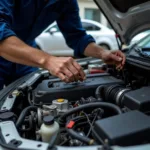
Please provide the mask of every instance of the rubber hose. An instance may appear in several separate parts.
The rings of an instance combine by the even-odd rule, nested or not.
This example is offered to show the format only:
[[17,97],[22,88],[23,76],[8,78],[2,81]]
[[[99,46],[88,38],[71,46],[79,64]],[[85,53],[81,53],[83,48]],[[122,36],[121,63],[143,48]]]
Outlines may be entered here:
[[57,138],[57,134],[55,134],[54,136],[53,134],[51,141],[49,143],[48,150],[51,150],[54,146]]
[[59,122],[60,126],[65,126],[66,122],[66,118],[71,115],[77,112],[82,111],[82,110],[92,108],[90,109],[101,108],[108,108],[114,111],[118,114],[121,114],[122,113],[121,109],[117,106],[113,104],[111,104],[104,102],[98,102],[96,103],[91,103],[79,106],[75,108],[69,110],[61,116],[60,115]]
[[66,129],[66,130],[70,136],[76,139],[77,139],[82,142],[88,145],[93,145],[94,143],[95,142],[91,139],[85,136],[83,136],[79,134],[72,129]]
[[102,101],[102,98],[100,92],[105,86],[103,85],[99,85],[101,86],[98,86],[95,92],[95,97],[96,97],[98,101]]
[[37,107],[35,106],[28,106],[30,107],[26,107],[21,113],[16,123],[16,128],[19,128],[20,126],[23,122],[27,114],[31,111],[37,111]]

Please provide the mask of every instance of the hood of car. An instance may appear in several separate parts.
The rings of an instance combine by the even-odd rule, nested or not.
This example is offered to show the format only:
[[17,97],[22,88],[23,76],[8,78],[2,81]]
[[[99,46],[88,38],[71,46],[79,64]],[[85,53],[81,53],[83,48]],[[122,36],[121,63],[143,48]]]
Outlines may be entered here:
[[129,44],[132,38],[139,33],[146,30],[150,29],[150,0],[133,0],[135,1],[129,0],[94,0],[100,9],[104,14],[115,31],[119,37],[123,45],[124,44]]

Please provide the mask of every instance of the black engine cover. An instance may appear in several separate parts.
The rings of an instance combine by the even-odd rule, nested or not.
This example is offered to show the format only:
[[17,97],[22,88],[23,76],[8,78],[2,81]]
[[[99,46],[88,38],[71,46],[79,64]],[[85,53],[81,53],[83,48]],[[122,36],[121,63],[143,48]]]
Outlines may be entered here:
[[109,144],[113,145],[128,146],[132,145],[141,144],[144,142],[146,142],[145,139],[150,139],[150,117],[141,112],[137,111],[131,111],[131,112],[107,118],[102,120],[96,121],[94,128],[95,131],[100,138],[104,141],[107,139],[109,143]]
[[81,99],[81,97],[82,97],[86,98],[91,96],[95,96],[95,92],[96,88],[100,85],[118,84],[122,84],[124,83],[120,80],[113,77],[106,73],[102,74],[92,75],[88,75],[86,80],[84,82],[70,83],[68,84],[63,82],[58,79],[53,79],[41,81],[43,82],[39,84],[38,85],[33,91],[34,101],[35,104],[45,103],[43,104],[51,104],[52,100],[60,98],[68,99],[70,101],[75,101]]
[[123,105],[132,110],[139,110],[143,112],[149,112],[150,110],[150,87],[141,87],[143,88],[132,91],[128,92],[124,95],[123,104]]

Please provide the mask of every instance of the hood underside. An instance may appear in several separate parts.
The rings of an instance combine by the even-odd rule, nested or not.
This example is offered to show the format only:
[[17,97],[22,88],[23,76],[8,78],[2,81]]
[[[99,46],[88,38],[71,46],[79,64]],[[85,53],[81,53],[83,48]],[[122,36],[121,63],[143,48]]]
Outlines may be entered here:
[[121,42],[125,44],[129,44],[129,43],[134,36],[143,31],[150,29],[150,0],[133,0],[135,1],[129,0],[94,0],[100,9],[104,14],[117,34],[119,35]]

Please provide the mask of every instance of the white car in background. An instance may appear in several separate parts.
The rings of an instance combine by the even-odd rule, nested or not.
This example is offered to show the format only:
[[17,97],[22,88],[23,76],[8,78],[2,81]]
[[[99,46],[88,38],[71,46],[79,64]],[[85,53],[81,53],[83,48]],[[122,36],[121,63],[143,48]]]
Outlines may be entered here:
[[[38,36],[35,40],[38,47],[38,48],[51,54],[57,56],[73,56],[73,50],[69,48],[66,44],[65,40],[56,23],[55,21],[53,24],[52,24]],[[116,40],[115,33],[114,31],[95,21],[87,20],[82,20],[82,25],[85,30],[86,28],[87,34],[88,34],[92,35],[96,41],[97,44],[100,45],[106,49],[118,49],[118,45]]]

